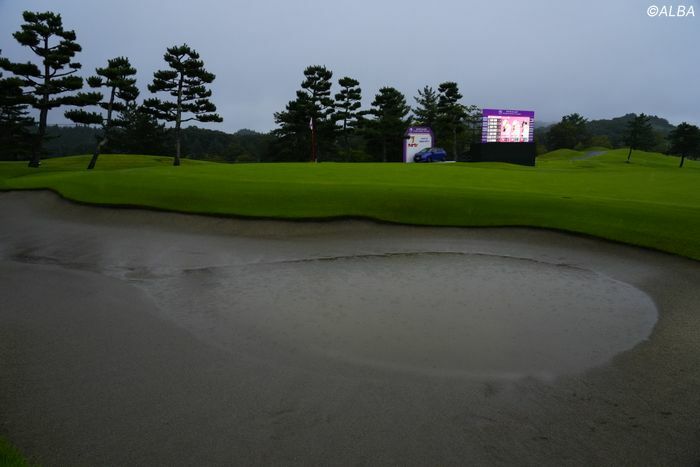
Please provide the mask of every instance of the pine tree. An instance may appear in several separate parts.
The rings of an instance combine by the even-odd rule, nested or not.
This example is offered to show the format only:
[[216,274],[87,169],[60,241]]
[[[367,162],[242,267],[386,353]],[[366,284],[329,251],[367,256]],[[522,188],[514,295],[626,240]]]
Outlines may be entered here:
[[[144,101],[144,109],[160,120],[175,123],[176,154],[173,162],[174,166],[180,166],[181,146],[181,124],[193,120],[201,122],[220,122],[224,120],[216,113],[216,107],[209,99],[213,93],[204,86],[214,81],[215,75],[205,70],[203,62],[198,53],[185,44],[178,46],[174,46],[167,49],[164,59],[171,69],[155,71],[153,82],[147,87],[152,93],[165,92],[174,98],[174,101],[164,101],[157,98],[148,99]],[[191,116],[185,117],[186,113]]]
[[139,92],[135,84],[137,80],[133,77],[136,73],[136,69],[132,67],[127,57],[117,57],[109,60],[106,68],[96,68],[96,76],[91,76],[87,80],[89,86],[95,90],[106,86],[109,98],[97,104],[106,112],[106,116],[96,112],[87,112],[83,110],[70,110],[65,113],[66,117],[77,122],[89,124],[100,124],[103,129],[103,134],[95,149],[92,157],[88,166],[89,170],[94,168],[101,150],[108,142],[115,127],[123,126],[125,123],[122,119],[114,118],[114,112],[123,112],[129,102],[133,102],[138,96]]
[[31,96],[31,106],[39,111],[39,123],[29,167],[39,167],[41,150],[46,131],[48,112],[52,109],[65,105],[82,106],[95,104],[102,96],[98,93],[82,93],[65,95],[65,93],[81,90],[83,83],[82,78],[74,75],[81,67],[80,63],[73,61],[76,53],[82,51],[81,47],[76,41],[76,33],[71,30],[64,30],[61,15],[50,12],[37,13],[25,11],[23,17],[25,23],[21,25],[21,30],[14,33],[13,37],[22,45],[30,48],[40,59],[40,65],[29,62],[25,63],[14,63],[4,60],[0,66],[23,80],[24,94]]
[[670,145],[669,153],[680,155],[681,159],[679,167],[683,168],[685,158],[692,155],[700,156],[700,128],[687,122],[683,122],[668,134],[668,138]]
[[650,117],[643,113],[635,116],[628,124],[626,139],[626,142],[629,146],[629,150],[627,160],[628,164],[630,161],[633,149],[648,150],[654,143],[654,138],[650,121]]
[[570,149],[579,148],[588,144],[590,140],[590,136],[587,129],[588,120],[576,112],[562,117],[561,121],[551,126],[547,132],[546,141],[547,139],[547,145],[550,150],[563,149],[561,148]]
[[315,123],[317,119],[320,122],[325,120],[334,112],[334,103],[331,97],[332,77],[334,73],[323,66],[316,65],[307,67],[304,71],[305,78],[301,85],[302,89],[308,93],[312,108],[312,117]]
[[275,145],[275,152],[278,160],[293,161],[301,161],[308,160],[309,149],[311,145],[309,123],[312,113],[312,103],[308,93],[301,91],[297,91],[296,98],[288,103],[283,111],[274,113],[274,117],[275,123],[280,126],[271,133],[278,138]]
[[334,116],[334,120],[341,123],[341,132],[345,151],[349,151],[349,138],[356,130],[359,126],[362,114],[359,110],[361,106],[361,89],[359,86],[359,81],[349,77],[344,77],[337,82],[341,87],[340,92],[335,95],[335,105],[336,111]]
[[133,102],[129,102],[119,116],[119,125],[113,126],[108,145],[109,150],[123,153],[134,154],[165,155],[171,153],[169,146],[172,142],[164,124],[158,122],[155,117]]
[[[28,116],[28,106],[31,102],[31,98],[23,93],[22,86],[23,82],[20,78],[14,77],[2,78],[4,74],[0,73],[0,160],[19,160],[31,153],[31,135],[30,130],[34,124],[34,119]],[[0,57],[0,62],[6,63],[7,59]]]
[[[308,160],[308,156],[304,156],[310,152],[315,155],[319,146],[324,153],[330,152],[334,141],[335,125],[333,118],[334,108],[334,102],[331,96],[332,78],[333,72],[321,65],[308,66],[304,71],[304,79],[301,85],[301,89],[296,92],[296,98],[288,103],[283,111],[274,114],[275,122],[280,126],[272,132],[280,138],[276,145],[280,157],[284,160]],[[311,138],[312,131],[316,136],[317,142]]]
[[469,144],[478,142],[481,140],[482,110],[477,106],[472,104],[464,106],[465,114],[465,127],[468,132],[466,143]]
[[418,96],[413,97],[417,104],[417,106],[414,110],[417,124],[435,129],[435,125],[438,117],[438,98],[437,94],[433,88],[429,86],[425,86],[422,90],[418,90]]
[[405,131],[410,122],[408,115],[410,108],[406,103],[404,95],[393,87],[381,87],[372,104],[369,112],[375,118],[367,122],[366,132],[371,140],[375,140],[381,145],[383,162],[390,160],[399,160],[398,156]]
[[458,154],[457,135],[463,131],[466,117],[467,117],[465,106],[459,102],[463,97],[459,91],[457,83],[453,82],[443,82],[438,88],[437,119],[439,123],[439,133],[450,136],[451,147],[454,160],[458,160]]
[[301,85],[302,89],[308,93],[311,114],[309,119],[317,137],[317,143],[316,154],[318,155],[318,147],[326,156],[331,149],[334,138],[335,128],[334,122],[331,118],[334,112],[334,102],[331,96],[332,79],[333,73],[324,66],[317,65],[307,67],[304,71],[305,78]]

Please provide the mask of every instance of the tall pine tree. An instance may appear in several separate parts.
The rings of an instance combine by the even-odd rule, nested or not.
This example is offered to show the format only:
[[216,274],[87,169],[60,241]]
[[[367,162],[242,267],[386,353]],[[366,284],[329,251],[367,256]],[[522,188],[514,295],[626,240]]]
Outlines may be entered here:
[[175,100],[166,101],[155,98],[144,100],[144,109],[160,120],[175,123],[176,154],[173,162],[174,166],[180,166],[181,148],[181,129],[182,123],[194,120],[201,122],[220,122],[224,120],[216,113],[216,107],[209,99],[212,93],[206,86],[214,81],[215,75],[205,70],[203,62],[197,52],[190,48],[186,43],[180,46],[174,46],[167,49],[164,59],[171,69],[155,71],[153,82],[147,88],[153,93],[164,92],[169,94]]
[[435,129],[435,127],[438,115],[438,96],[434,89],[429,86],[425,86],[422,90],[418,90],[418,96],[413,97],[417,105],[414,111],[417,124]]
[[465,122],[467,126],[471,133],[470,137],[469,142],[475,142],[480,141],[481,136],[482,114],[482,109],[477,106],[473,104],[465,105],[464,109],[466,114]]
[[312,103],[308,93],[301,91],[296,91],[296,98],[288,103],[283,111],[277,112],[274,115],[275,122],[279,127],[272,131],[272,134],[278,138],[273,145],[276,160],[287,161],[302,161],[309,160],[309,154],[311,146],[311,141],[309,123],[312,113]]
[[366,123],[366,131],[370,144],[377,143],[381,146],[381,158],[383,162],[400,160],[401,145],[405,131],[410,122],[408,115],[410,108],[406,103],[404,95],[393,87],[382,87],[376,95],[369,113],[375,117]]
[[329,70],[324,66],[316,65],[307,67],[304,71],[304,80],[301,85],[302,89],[308,93],[312,108],[312,116],[315,124],[318,119],[319,123],[330,117],[334,110],[334,103],[331,97],[332,78],[333,72]]
[[350,149],[349,139],[359,126],[362,115],[360,111],[361,103],[361,89],[359,86],[359,81],[349,77],[343,77],[338,82],[341,88],[340,92],[335,95],[335,106],[336,110],[334,118],[340,125],[344,148],[346,152]]
[[451,150],[454,160],[458,160],[458,134],[464,130],[464,126],[467,115],[464,105],[459,102],[463,97],[459,91],[457,83],[453,82],[444,82],[438,86],[437,118],[439,125],[439,132],[437,133],[449,138],[451,145]]
[[310,117],[311,125],[316,133],[317,141],[316,154],[323,153],[326,158],[333,147],[335,128],[332,118],[334,111],[334,102],[331,96],[332,79],[333,73],[324,66],[318,65],[308,66],[304,71],[305,78],[301,85],[302,89],[308,93],[308,99],[311,105],[310,109],[311,113]]
[[669,153],[680,155],[681,159],[679,167],[682,168],[686,157],[693,155],[697,157],[700,156],[700,128],[687,122],[683,122],[669,133],[668,138],[670,145]]
[[87,168],[92,170],[95,166],[102,148],[109,142],[115,127],[122,127],[125,123],[123,119],[114,118],[114,112],[125,112],[128,103],[135,101],[139,93],[135,80],[136,69],[132,67],[127,57],[117,57],[109,60],[106,68],[96,68],[96,76],[91,76],[87,80],[89,86],[95,90],[106,86],[108,97],[105,101],[99,102],[99,106],[106,111],[106,116],[96,112],[87,112],[83,110],[71,110],[66,112],[66,116],[76,122],[101,124],[103,130],[103,134],[95,149],[92,157]]
[[643,113],[642,113],[629,120],[625,142],[630,146],[626,163],[630,162],[633,149],[649,150],[653,146],[654,142],[654,138],[649,116]]
[[[15,77],[4,77],[0,72],[0,160],[20,160],[31,154],[31,135],[30,131],[34,124],[34,119],[28,115],[28,106],[31,102],[31,98],[24,94],[22,87],[22,79]],[[0,62],[7,62],[7,59],[0,57]]]
[[[296,92],[296,98],[288,103],[283,111],[274,114],[275,122],[280,126],[272,132],[280,138],[275,146],[279,157],[283,160],[309,160],[308,154],[320,152],[326,156],[332,151],[333,147],[335,131],[334,115],[334,102],[331,97],[332,79],[333,73],[324,66],[315,65],[307,67],[304,71],[304,79],[301,85],[301,89]],[[311,137],[312,131],[316,133],[316,142]]]
[[32,151],[29,167],[39,167],[42,144],[46,133],[47,119],[50,110],[64,105],[84,106],[96,103],[102,96],[98,93],[65,94],[82,89],[83,79],[74,75],[81,67],[81,64],[73,60],[77,52],[82,51],[81,47],[76,41],[75,31],[63,29],[61,15],[50,12],[37,13],[26,11],[22,14],[25,22],[21,26],[21,30],[14,33],[13,37],[22,45],[30,48],[39,59],[40,64],[30,63],[14,63],[4,60],[0,66],[23,80],[24,93],[31,97],[31,106],[39,111],[39,125]]

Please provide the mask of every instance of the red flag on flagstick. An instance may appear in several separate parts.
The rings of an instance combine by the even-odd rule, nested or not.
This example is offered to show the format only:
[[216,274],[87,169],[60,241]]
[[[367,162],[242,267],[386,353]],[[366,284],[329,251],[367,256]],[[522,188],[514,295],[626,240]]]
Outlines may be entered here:
[[309,127],[311,131],[311,161],[313,162],[317,162],[317,157],[316,138],[316,134],[313,116],[309,122]]

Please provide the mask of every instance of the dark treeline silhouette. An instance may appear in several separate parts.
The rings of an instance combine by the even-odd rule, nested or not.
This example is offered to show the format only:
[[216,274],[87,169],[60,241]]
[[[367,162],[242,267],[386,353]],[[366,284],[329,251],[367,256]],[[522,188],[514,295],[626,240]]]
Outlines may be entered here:
[[[271,133],[261,133],[250,130],[241,130],[231,134],[222,131],[205,129],[193,126],[182,129],[182,158],[227,162],[271,162],[280,161],[278,149],[279,138]],[[114,131],[112,140],[104,148],[104,153],[164,155],[171,155],[174,142],[172,131],[153,121],[149,121],[149,117],[142,116],[139,126],[126,131],[121,129]],[[101,134],[101,130],[82,125],[74,126],[56,126],[48,125],[47,130],[47,139],[45,145],[47,157],[52,157],[90,153]],[[694,159],[700,158],[700,152],[694,143],[698,131],[696,126],[684,123],[672,128],[668,135],[669,148],[665,153]],[[570,149],[584,149],[591,146],[614,148],[601,138],[589,134],[588,139],[581,142],[572,141]],[[378,150],[374,156],[355,149],[350,160],[381,160],[381,142],[374,141],[377,145]],[[309,151],[302,153],[300,160],[308,161]],[[14,156],[4,157],[0,151],[0,159],[15,160]],[[618,147],[629,147],[622,139]],[[540,128],[540,139],[546,138],[548,127],[542,137]],[[304,131],[309,132],[308,121]],[[355,138],[353,145],[358,143],[358,138]],[[364,155],[363,159],[357,155]]]
[[441,83],[436,92],[430,85],[417,92],[415,108],[411,108],[405,96],[396,88],[389,86],[381,87],[373,98],[370,108],[361,110],[362,90],[358,79],[345,76],[336,81],[339,92],[333,94],[334,83],[332,71],[321,65],[313,65],[304,69],[304,77],[294,99],[288,102],[284,109],[274,114],[275,121],[278,126],[272,133],[275,138],[272,148],[273,161],[306,161],[316,158],[321,161],[373,161],[394,162],[402,160],[402,139],[408,126],[413,125],[429,126],[434,130],[436,137],[435,144],[446,148],[452,159],[457,158],[480,133],[480,111],[476,106],[462,104],[458,83],[449,81]]
[[[36,13],[24,11],[21,29],[12,34],[16,41],[31,50],[35,57],[34,62],[19,63],[0,57],[0,107],[0,160],[29,160],[29,167],[39,167],[41,157],[93,153],[87,169],[95,168],[100,152],[173,156],[173,165],[179,165],[181,157],[231,162],[322,161],[401,161],[404,132],[409,125],[430,126],[436,135],[434,144],[447,150],[449,159],[457,160],[481,134],[481,112],[475,105],[465,105],[457,82],[449,81],[417,90],[413,108],[403,93],[391,86],[382,86],[374,96],[368,109],[362,109],[363,90],[359,79],[346,76],[334,81],[334,72],[321,65],[307,66],[295,97],[273,116],[278,128],[266,134],[243,130],[233,134],[184,126],[188,122],[221,122],[208,87],[216,76],[205,69],[198,53],[185,44],[168,48],[163,57],[167,67],[155,72],[148,88],[155,96],[138,103],[137,71],[125,56],[106,59],[107,66],[96,70],[86,81],[92,91],[83,93],[83,78],[78,75],[81,65],[76,58],[81,49],[74,31],[64,29],[61,15],[52,12]],[[665,152],[686,158],[698,158],[697,126],[683,122],[678,128],[658,116],[630,114],[608,120],[588,120],[579,113],[563,116],[559,123],[534,130],[538,153],[564,148],[575,149],[597,146],[612,148],[629,147],[627,161],[631,163],[633,150]],[[66,118],[80,124],[73,128],[47,125],[49,112],[63,107]],[[30,112],[30,108],[39,116],[37,122]]]
[[[41,157],[46,155],[48,116],[50,111],[65,107],[64,116],[73,122],[100,127],[100,134],[95,140],[88,169],[94,168],[100,153],[110,147],[153,154],[166,154],[165,145],[171,138],[175,147],[173,165],[180,164],[182,123],[193,120],[204,122],[220,122],[207,85],[213,82],[215,75],[206,71],[198,53],[185,44],[168,48],[163,58],[169,68],[154,73],[153,83],[148,86],[150,92],[169,95],[171,99],[149,98],[140,105],[135,102],[139,94],[136,84],[136,69],[132,67],[127,57],[117,57],[107,60],[107,67],[95,69],[95,75],[86,79],[92,92],[81,92],[85,82],[77,73],[82,67],[75,57],[81,50],[75,31],[64,29],[61,15],[51,12],[36,12],[24,11],[23,16],[24,24],[12,35],[20,45],[28,48],[36,56],[34,62],[14,62],[0,56],[0,69],[10,73],[9,77],[0,76],[0,138],[4,146],[0,154],[5,159],[29,159],[29,167],[39,168]],[[38,124],[29,115],[29,107],[38,112]],[[174,124],[173,132],[168,132],[160,121]],[[96,111],[83,108],[100,107]]]
[[[181,149],[183,158],[224,162],[266,162],[274,159],[270,153],[271,142],[275,139],[272,135],[244,129],[232,133],[189,126],[181,130]],[[101,154],[141,154],[165,156],[172,156],[175,139],[172,129],[167,129],[158,123],[141,118],[136,128],[131,128],[127,131],[120,129],[113,131],[109,142],[103,146]],[[71,126],[61,125],[48,125],[47,130],[47,138],[45,144],[45,157],[50,158],[91,153],[102,136],[102,129],[82,125]],[[16,160],[8,157],[4,160]]]
[[[61,16],[51,12],[36,13],[25,11],[23,15],[24,22],[19,30],[12,35],[20,45],[29,48],[35,56],[35,62],[12,62],[6,58],[0,58],[0,68],[12,74],[11,79],[15,79],[16,87],[26,100],[18,106],[22,113],[30,106],[39,112],[39,119],[37,129],[29,135],[25,135],[31,148],[30,167],[39,167],[43,141],[45,137],[49,111],[66,106],[81,107],[97,103],[103,97],[98,93],[84,93],[78,92],[83,86],[83,79],[76,74],[81,67],[80,63],[74,60],[76,55],[82,48],[76,41],[75,31],[64,29]],[[73,114],[68,112],[65,117],[73,120]],[[6,91],[7,80],[1,88]]]

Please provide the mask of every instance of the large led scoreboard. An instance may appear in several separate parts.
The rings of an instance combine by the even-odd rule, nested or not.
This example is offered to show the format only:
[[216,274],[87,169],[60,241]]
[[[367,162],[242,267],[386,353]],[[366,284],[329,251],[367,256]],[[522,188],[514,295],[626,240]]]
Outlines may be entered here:
[[482,114],[482,143],[525,143],[534,142],[534,111],[498,109],[483,109]]
[[478,162],[504,162],[525,165],[534,166],[536,154],[534,139],[534,111],[501,109],[482,109],[482,135],[480,143],[473,143],[467,156],[467,161]]

